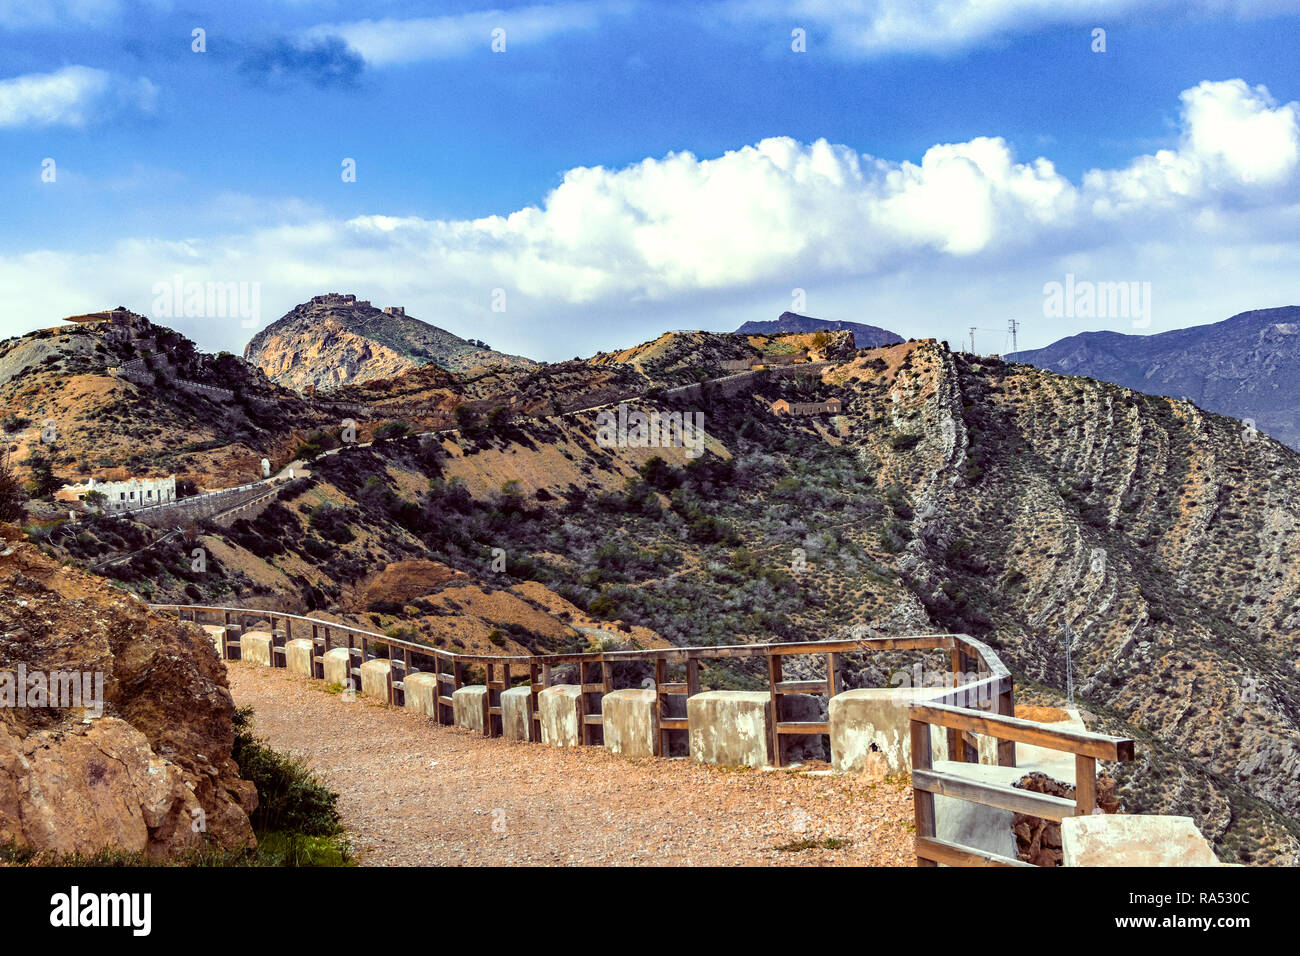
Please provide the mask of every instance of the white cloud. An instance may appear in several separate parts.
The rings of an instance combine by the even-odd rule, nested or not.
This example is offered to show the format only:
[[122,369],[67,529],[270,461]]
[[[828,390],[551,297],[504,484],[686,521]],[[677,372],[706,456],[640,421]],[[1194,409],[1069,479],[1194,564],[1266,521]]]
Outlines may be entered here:
[[146,113],[152,112],[156,104],[157,88],[145,77],[130,82],[104,70],[83,66],[69,66],[52,73],[27,74],[0,81],[0,127],[41,126],[61,125],[81,127],[124,108]]
[[[1067,272],[1098,281],[1151,281],[1158,305],[1151,331],[1194,320],[1209,321],[1243,309],[1300,301],[1296,267],[1300,258],[1300,104],[1277,105],[1266,89],[1233,80],[1201,84],[1183,93],[1179,147],[1136,159],[1124,169],[1089,172],[1075,185],[1043,157],[1023,162],[1004,139],[990,137],[933,146],[918,163],[888,161],[820,140],[807,144],[779,136],[705,160],[685,151],[619,168],[576,167],[538,205],[471,221],[369,215],[342,222],[316,216],[306,207],[274,228],[232,220],[229,236],[173,242],[131,239],[90,254],[34,253],[0,262],[0,286],[27,309],[22,321],[46,324],[59,314],[120,303],[147,309],[151,285],[180,273],[195,281],[258,281],[271,319],[312,294],[336,288],[407,306],[412,314],[498,345],[552,359],[627,340],[637,322],[706,327],[760,301],[766,318],[787,307],[792,287],[809,289],[809,312],[894,327],[900,332],[965,338],[965,325],[1005,324],[1007,314],[1041,314],[1041,289]],[[210,347],[239,347],[248,333],[210,325],[187,330]],[[508,312],[494,316],[489,307],[494,287],[507,290]],[[1032,346],[1075,331],[1059,327]]]
[[867,56],[895,52],[950,53],[1006,36],[1029,34],[1050,26],[1109,27],[1138,16],[1219,16],[1248,17],[1293,12],[1294,6],[1285,0],[726,0],[724,6],[735,21],[758,20],[816,29],[824,35],[831,49],[848,56]]
[[595,28],[606,16],[626,10],[627,4],[602,2],[564,2],[548,5],[538,5],[424,18],[364,20],[344,23],[318,25],[304,32],[304,39],[313,40],[337,36],[373,66],[387,66],[464,56],[473,52],[490,50],[494,29],[505,29],[506,52],[514,45],[534,44],[565,33]]
[[1181,94],[1183,124],[1178,148],[1140,157],[1123,171],[1090,171],[1084,178],[1084,187],[1098,216],[1108,217],[1133,210],[1200,201],[1222,195],[1273,197],[1272,190],[1293,183],[1300,160],[1300,104],[1291,103],[1279,106],[1264,86],[1250,87],[1241,79],[1218,82],[1205,81]]

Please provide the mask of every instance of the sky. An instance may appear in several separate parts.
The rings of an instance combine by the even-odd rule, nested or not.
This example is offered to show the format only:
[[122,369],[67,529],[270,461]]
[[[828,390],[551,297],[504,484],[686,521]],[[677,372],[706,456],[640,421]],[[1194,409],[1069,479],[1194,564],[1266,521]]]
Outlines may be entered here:
[[698,0],[582,0],[505,4],[275,0],[176,3],[171,0],[0,0],[0,337],[56,325],[62,316],[123,305],[193,337],[203,349],[239,352],[253,333],[317,293],[347,291],[511,353],[552,361],[635,344],[671,329],[728,330],[787,311],[882,326],[909,338],[934,336],[989,352],[1008,352],[1008,320],[1018,321],[1020,348],[1035,348],[1089,328],[1146,334],[1216,321],[1250,309],[1300,304],[1300,0]]

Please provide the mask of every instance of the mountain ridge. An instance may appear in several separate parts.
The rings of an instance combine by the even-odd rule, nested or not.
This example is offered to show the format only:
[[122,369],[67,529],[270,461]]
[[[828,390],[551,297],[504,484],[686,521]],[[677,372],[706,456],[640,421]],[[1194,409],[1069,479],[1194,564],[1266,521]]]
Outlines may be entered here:
[[1111,331],[1080,332],[1039,349],[1021,351],[1007,358],[1060,373],[1084,376],[1154,394],[1190,400],[1204,409],[1254,423],[1255,427],[1300,450],[1300,305],[1245,311],[1218,322],[1145,336]]
[[854,335],[854,342],[858,348],[872,348],[902,343],[905,339],[891,331],[867,324],[838,320],[827,320],[785,311],[775,320],[747,321],[737,328],[734,334],[759,334],[770,335],[782,333],[806,333],[820,331],[851,331]]

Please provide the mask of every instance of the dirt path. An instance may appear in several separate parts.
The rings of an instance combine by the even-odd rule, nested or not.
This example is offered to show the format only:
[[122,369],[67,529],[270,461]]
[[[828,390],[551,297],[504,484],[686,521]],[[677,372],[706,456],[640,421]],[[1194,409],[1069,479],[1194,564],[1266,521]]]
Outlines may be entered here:
[[[911,865],[911,790],[897,781],[872,784],[861,778],[699,767],[682,760],[628,760],[596,747],[565,749],[494,739],[434,723],[432,719],[364,700],[349,702],[324,690],[322,682],[242,662],[227,662],[236,704],[255,708],[255,731],[275,748],[304,755],[326,783],[340,793],[339,806],[359,859],[365,865],[566,865]],[[794,841],[831,838],[851,841],[839,849],[776,850]]]

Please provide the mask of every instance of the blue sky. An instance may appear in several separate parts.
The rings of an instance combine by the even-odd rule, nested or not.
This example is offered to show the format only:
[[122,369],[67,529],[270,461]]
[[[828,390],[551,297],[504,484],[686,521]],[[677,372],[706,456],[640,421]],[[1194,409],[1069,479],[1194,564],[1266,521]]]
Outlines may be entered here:
[[[1001,328],[1015,315],[1027,348],[1091,327],[1146,332],[1218,320],[1245,309],[1300,303],[1300,91],[1295,4],[1260,0],[1179,3],[1142,0],[872,0],[778,4],[755,0],[677,4],[611,0],[505,5],[272,0],[180,5],[164,0],[21,0],[0,4],[0,335],[44,327],[71,312],[123,304],[182,330],[208,349],[239,350],[253,331],[238,315],[156,315],[160,282],[243,283],[258,290],[256,328],[320,291],[350,291],[502,349],[550,360],[630,344],[672,327],[727,329],[802,304],[806,313],[964,341],[968,327]],[[1149,283],[1149,315],[1047,317],[1043,286],[1070,273],[1081,281]],[[983,350],[1003,350],[1003,337],[990,332],[977,339]],[[356,182],[343,182],[341,162],[356,160]],[[206,52],[192,52],[193,29],[204,29]],[[1105,29],[1105,52],[1094,51],[1093,29]],[[504,29],[504,52],[492,51],[494,29]]]

